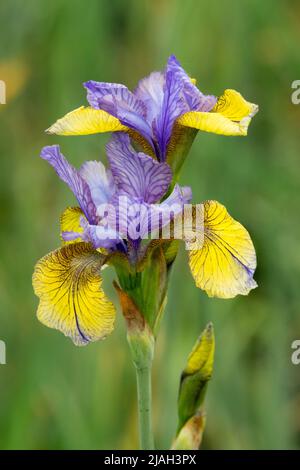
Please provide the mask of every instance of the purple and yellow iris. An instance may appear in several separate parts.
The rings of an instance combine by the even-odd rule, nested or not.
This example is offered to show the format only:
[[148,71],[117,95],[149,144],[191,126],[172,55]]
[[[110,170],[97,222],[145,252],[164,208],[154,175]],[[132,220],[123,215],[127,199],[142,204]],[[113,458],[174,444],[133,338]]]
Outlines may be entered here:
[[160,202],[168,190],[172,180],[172,171],[167,163],[157,161],[142,152],[136,152],[130,143],[129,135],[117,133],[106,146],[109,165],[107,170],[101,161],[86,161],[78,171],[69,164],[57,145],[45,147],[41,153],[41,157],[52,165],[58,175],[71,189],[78,201],[79,208],[68,208],[66,213],[62,214],[62,238],[65,242],[69,242],[80,239],[91,244],[95,249],[102,248],[109,250],[115,250],[128,251],[128,243],[132,242],[135,246],[150,234],[149,226],[153,232],[160,229],[162,225],[160,221],[166,219],[169,223],[170,208],[176,208],[175,216],[183,210],[184,204],[188,204],[191,200],[192,195],[190,187],[180,187],[177,183],[169,196]]
[[120,131],[126,132],[149,153],[155,155],[158,160],[162,162],[167,160],[171,162],[174,151],[187,144],[186,137],[190,135],[189,129],[199,130],[226,135],[246,135],[250,121],[258,109],[257,105],[248,102],[237,92],[233,90],[225,90],[222,96],[218,98],[212,95],[204,95],[197,87],[178,62],[175,56],[170,56],[164,72],[154,72],[140,81],[133,93],[124,85],[104,82],[88,81],[84,85],[87,90],[87,97],[90,107],[81,107],[67,114],[48,129],[49,134],[66,135],[79,135]]
[[[45,147],[40,156],[52,165],[58,175],[72,190],[80,207],[67,208],[61,218],[61,235],[64,246],[47,255],[37,263],[33,277],[34,290],[40,299],[38,318],[46,325],[61,331],[79,346],[106,337],[113,329],[116,309],[106,296],[102,288],[101,270],[117,255],[128,263],[131,278],[139,279],[151,242],[141,243],[155,232],[159,236],[166,220],[170,225],[170,209],[173,221],[183,213],[184,206],[192,200],[192,189],[175,184],[174,177],[178,167],[172,165],[172,159],[183,152],[182,145],[190,128],[230,135],[245,135],[250,121],[257,109],[256,105],[247,102],[236,92],[228,89],[221,98],[203,95],[179,64],[175,57],[171,56],[164,72],[154,72],[140,82],[133,94],[123,85],[89,81],[86,85],[90,107],[78,109],[68,114],[51,127],[48,132],[65,135],[88,134],[108,131],[115,132],[106,148],[109,165],[107,169],[100,161],[88,161],[78,170],[68,163],[57,145]],[[239,294],[245,295],[256,286],[253,276],[256,266],[256,255],[251,239],[245,228],[230,216],[224,206],[215,201],[207,201],[201,204],[203,211],[203,236],[200,243],[184,240],[188,246],[189,265],[197,286],[206,291],[209,296],[231,298]],[[173,261],[176,255],[173,238],[166,243],[162,239],[162,256],[167,264]]]

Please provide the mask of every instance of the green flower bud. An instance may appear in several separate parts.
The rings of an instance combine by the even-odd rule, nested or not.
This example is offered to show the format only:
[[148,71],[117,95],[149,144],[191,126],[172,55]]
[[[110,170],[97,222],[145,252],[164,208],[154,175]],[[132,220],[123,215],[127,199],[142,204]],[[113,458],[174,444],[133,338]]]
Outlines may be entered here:
[[178,404],[178,411],[179,423],[177,433],[178,436],[183,427],[191,418],[196,416],[202,409],[202,407],[205,396],[207,385],[212,375],[214,358],[215,342],[212,323],[209,323],[198,339],[193,349],[188,358],[187,364],[182,374],[180,384]]

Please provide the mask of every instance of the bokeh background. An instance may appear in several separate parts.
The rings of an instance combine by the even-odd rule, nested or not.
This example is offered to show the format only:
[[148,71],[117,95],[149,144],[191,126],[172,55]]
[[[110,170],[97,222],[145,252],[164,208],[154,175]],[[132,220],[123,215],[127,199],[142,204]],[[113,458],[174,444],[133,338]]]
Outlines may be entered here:
[[[0,365],[0,449],[104,449],[137,447],[135,378],[125,337],[123,320],[119,312],[116,331],[106,341],[76,349],[62,334],[40,325],[35,316],[37,301],[32,291],[31,277],[34,264],[43,255],[59,246],[59,217],[65,206],[75,204],[72,194],[39,155],[42,146],[58,142],[76,167],[88,158],[105,160],[104,145],[109,136],[67,137],[49,137],[42,132],[61,115],[85,102],[85,93],[81,83],[89,79],[124,83],[132,88],[141,77],[164,66],[168,55],[174,52],[204,92],[220,95],[225,88],[235,88],[250,100],[259,104],[260,112],[253,121],[247,138],[199,134],[184,168],[181,182],[192,186],[195,201],[216,199],[226,205],[231,214],[248,228],[257,249],[258,267],[256,277],[259,287],[248,296],[229,300],[210,299],[195,286],[187,266],[185,250],[181,251],[174,267],[167,309],[158,341],[154,369],[154,424],[158,449],[169,448],[176,426],[176,405],[179,377],[190,349],[208,320],[214,323],[217,343],[214,379],[210,384],[207,399],[208,422],[203,447],[210,449],[271,449],[300,447],[300,367],[291,364],[291,342],[300,337],[300,219],[300,166],[299,129],[300,107],[291,103],[291,82],[299,78],[300,6],[298,1],[251,0],[247,1],[157,0],[26,0],[13,0],[0,2],[0,78],[7,82],[7,105],[0,105],[0,338],[7,344],[7,365]],[[112,299],[116,300],[111,284],[114,275],[108,273],[105,283]]]

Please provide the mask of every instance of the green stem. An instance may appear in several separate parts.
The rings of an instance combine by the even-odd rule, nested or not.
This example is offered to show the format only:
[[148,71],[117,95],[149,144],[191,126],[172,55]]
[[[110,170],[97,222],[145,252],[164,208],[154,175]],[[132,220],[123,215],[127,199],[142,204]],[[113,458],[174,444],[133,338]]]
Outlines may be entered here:
[[152,432],[151,407],[151,364],[146,367],[136,367],[137,386],[138,398],[139,429],[140,435],[140,448],[143,450],[154,450],[154,444]]

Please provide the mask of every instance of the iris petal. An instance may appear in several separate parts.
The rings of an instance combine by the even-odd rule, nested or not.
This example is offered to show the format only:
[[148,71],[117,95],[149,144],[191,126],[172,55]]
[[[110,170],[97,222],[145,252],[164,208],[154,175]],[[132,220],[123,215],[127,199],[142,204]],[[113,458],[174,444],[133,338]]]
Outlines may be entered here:
[[150,75],[142,79],[135,90],[134,95],[145,103],[147,110],[146,114],[148,123],[152,123],[155,118],[160,114],[162,108],[164,93],[164,88],[165,78],[163,72],[152,72]]
[[172,173],[168,164],[164,163],[160,163],[149,156],[141,152],[137,153],[130,144],[129,136],[125,134],[119,133],[112,137],[111,141],[107,144],[106,148],[111,170],[116,184],[120,193],[137,198],[141,198],[144,202],[152,204],[160,200],[166,192],[172,180]]
[[251,119],[255,115],[258,110],[258,106],[254,104],[247,102],[239,93],[234,90],[226,90],[222,96],[221,96],[211,112],[202,112],[192,111],[184,114],[177,119],[178,124],[204,131],[223,135],[242,136],[246,136]]
[[[68,207],[62,214],[60,219],[60,223],[61,235],[63,240],[63,244],[75,243],[82,241],[83,228],[80,223],[81,219],[84,215],[82,211],[79,207]],[[66,234],[70,234],[70,236],[66,236]],[[75,236],[77,233],[78,237]]]
[[80,174],[66,159],[60,151],[59,145],[50,146],[44,147],[41,152],[41,158],[49,162],[53,167],[58,175],[70,188],[76,197],[81,208],[90,223],[97,223],[98,219],[96,211],[96,207],[93,202],[90,189],[87,183]]
[[37,263],[33,276],[33,285],[36,294],[40,299],[37,315],[39,320],[48,327],[59,330],[72,339],[75,345],[84,345],[92,341],[103,339],[112,332],[114,326],[115,314],[114,306],[105,295],[101,287],[102,281],[100,273],[104,258],[101,254],[91,249],[90,245],[85,243],[70,244],[48,254]]
[[87,242],[92,244],[93,248],[98,249],[103,253],[103,249],[108,250],[115,249],[117,246],[124,249],[124,244],[116,230],[112,229],[103,220],[99,221],[101,225],[89,225],[83,213],[79,207],[68,207],[63,213],[60,220],[61,224],[61,236],[64,245],[72,243],[77,243],[82,241]]
[[233,136],[246,136],[248,127],[251,121],[251,118],[245,118],[239,123],[234,122],[218,113],[210,112],[211,113],[201,112],[189,112],[182,115],[177,121],[180,125],[193,128],[199,130],[213,133],[222,135]]
[[158,142],[160,155],[159,156],[159,160],[165,160],[167,148],[171,137],[173,126],[175,121],[180,115],[186,111],[186,105],[182,99],[181,93],[182,91],[182,83],[178,76],[171,69],[170,71],[167,66],[164,91],[164,95],[161,112],[155,122],[154,127],[155,134]]
[[90,189],[92,199],[96,207],[109,201],[113,195],[116,189],[110,170],[106,169],[102,162],[98,161],[87,161],[80,168],[79,172],[82,177],[87,183]]
[[174,55],[171,55],[168,60],[167,70],[174,74],[181,85],[180,93],[182,98],[186,106],[186,110],[190,111],[194,111],[194,110],[206,112],[211,111],[217,100],[215,96],[211,95],[204,95],[196,86],[196,80],[190,78]]
[[70,112],[55,122],[46,132],[52,134],[68,136],[73,135],[86,135],[105,132],[126,131],[127,127],[125,126],[115,117],[103,110],[94,109],[91,107],[84,107],[82,106]]
[[248,117],[252,118],[256,114],[258,110],[258,106],[245,100],[242,95],[238,92],[231,89],[226,89],[223,94],[218,100],[212,111],[216,112],[229,119],[236,122],[239,122],[243,119]]
[[87,90],[87,98],[91,106],[96,109],[100,109],[105,111],[119,119],[122,124],[135,130],[143,136],[151,143],[152,141],[152,129],[146,119],[147,110],[145,104],[139,99],[123,85],[92,81],[88,81],[84,85]]
[[233,219],[228,213],[225,207],[216,201],[206,201],[204,204],[204,242],[201,249],[193,250],[189,251],[189,262],[191,270],[197,286],[206,291],[210,297],[228,298],[232,298],[239,294],[247,295],[251,289],[257,287],[257,283],[253,280],[253,276],[256,266],[256,256],[254,247],[248,232],[241,224]]

